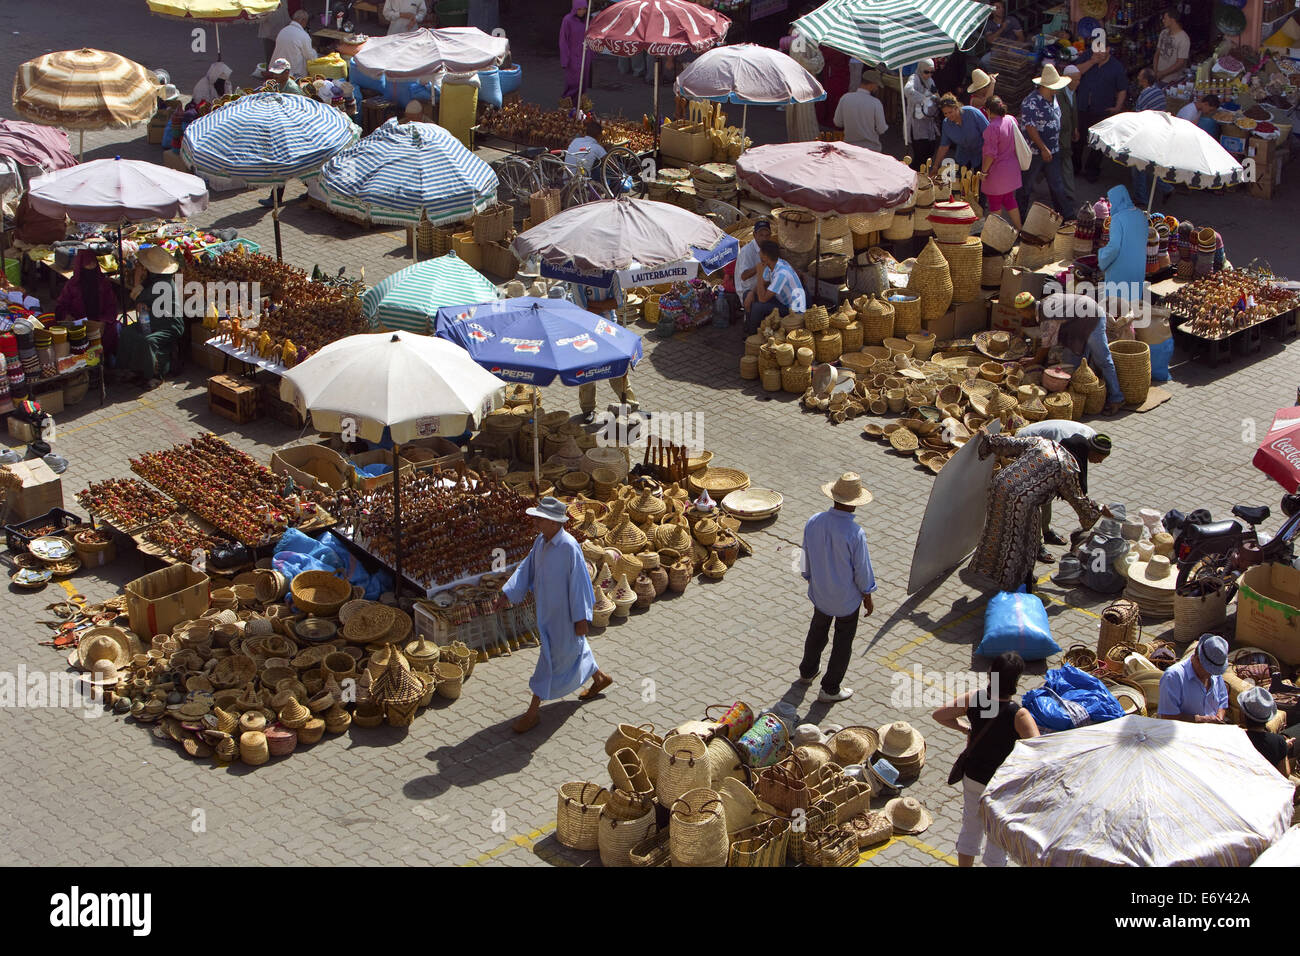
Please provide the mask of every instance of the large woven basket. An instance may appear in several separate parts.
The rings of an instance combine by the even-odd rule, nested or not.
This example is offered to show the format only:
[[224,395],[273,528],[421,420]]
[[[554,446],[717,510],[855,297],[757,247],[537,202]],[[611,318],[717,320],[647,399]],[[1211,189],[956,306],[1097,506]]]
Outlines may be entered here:
[[840,331],[843,349],[844,352],[857,352],[864,343],[864,333],[863,326],[856,319]]
[[[1101,382],[1082,392],[1083,400],[1083,405],[1081,410],[1076,407],[1076,418],[1082,415],[1098,415],[1104,410],[1107,393],[1106,386]],[[1076,395],[1081,393],[1071,393]],[[1078,402],[1076,397],[1076,406]]]
[[586,782],[570,782],[561,786],[558,793],[556,838],[561,845],[579,850],[594,850],[598,848],[598,830],[602,807],[608,799],[608,792],[597,784]]
[[894,309],[894,323],[893,334],[897,336],[903,336],[920,330],[922,326],[922,308],[920,296],[912,292],[897,292],[889,295],[888,302]]
[[982,255],[980,284],[985,287],[994,288],[999,287],[1005,263],[1005,256],[1000,254],[987,254]]
[[1038,239],[1051,245],[1057,232],[1063,221],[1063,217],[1049,206],[1041,202],[1034,202],[1024,220],[1022,235]]
[[895,209],[891,208],[867,214],[853,214],[848,217],[849,225],[852,233],[860,235],[869,235],[870,233],[887,230],[895,218]]
[[1174,638],[1179,644],[1197,640],[1201,634],[1214,631],[1216,627],[1226,621],[1227,607],[1224,597],[1225,591],[1221,588],[1213,594],[1204,596],[1175,594],[1173,603],[1174,611]]
[[978,238],[968,236],[960,243],[940,242],[937,246],[948,264],[953,289],[952,302],[957,303],[973,302],[978,298],[982,279],[982,244]]
[[820,362],[833,362],[839,359],[842,353],[842,339],[838,330],[829,330],[814,335],[814,350],[815,358]]
[[1072,260],[1074,256],[1074,242],[1077,222],[1071,221],[1060,226],[1055,235],[1053,245],[1056,260]]
[[812,214],[797,210],[783,208],[777,212],[777,235],[780,245],[796,252],[806,252],[813,249],[816,243],[817,229],[816,219]]
[[1058,392],[1050,395],[1043,401],[1050,417],[1068,420],[1073,418],[1073,400],[1067,392]]
[[868,301],[859,298],[858,303],[862,306],[859,310],[859,320],[862,326],[864,343],[868,345],[882,345],[884,338],[894,335],[896,316],[895,307],[880,297],[863,297]]
[[291,585],[291,592],[296,606],[301,610],[314,615],[325,617],[333,616],[351,596],[351,585],[346,581],[326,571],[307,571],[294,576]]
[[900,209],[895,214],[890,223],[883,231],[883,237],[888,240],[895,241],[904,241],[912,238],[914,234],[915,212],[911,209],[904,210]]
[[985,220],[980,237],[984,245],[995,253],[1003,255],[1011,251],[1016,242],[1018,235],[1017,230],[1006,220],[996,214],[990,214]]
[[815,304],[804,313],[803,324],[804,329],[813,333],[825,331],[830,325],[830,318],[829,313],[825,306]]
[[800,394],[807,390],[811,383],[811,369],[801,364],[797,364],[782,368],[780,373],[782,390],[789,393]]
[[533,192],[530,196],[530,217],[535,224],[539,224],[559,213],[561,206],[562,194],[559,189],[548,188]]
[[474,216],[471,222],[475,242],[480,244],[508,239],[513,223],[513,207],[503,203],[497,203]]
[[922,321],[932,321],[941,318],[947,311],[953,300],[953,286],[948,263],[932,238],[917,257],[908,281],[907,290],[920,296]]
[[623,819],[602,815],[598,824],[597,846],[602,865],[608,867],[630,867],[634,865],[630,855],[632,848],[645,839],[652,838],[657,831],[654,808],[650,806],[645,813],[635,819]]
[[1035,270],[1056,261],[1055,250],[1052,243],[1037,245],[1024,238],[1017,247],[1016,265],[1026,270]]
[[933,237],[933,224],[929,217],[933,210],[932,204],[922,205],[918,204],[914,211],[914,220],[913,227],[915,235]]
[[1133,601],[1121,598],[1109,605],[1102,613],[1098,636],[1097,655],[1098,659],[1104,659],[1112,647],[1120,643],[1137,644],[1141,636],[1140,606]]
[[1146,401],[1151,383],[1151,370],[1150,349],[1147,343],[1134,340],[1119,340],[1109,344],[1120,386],[1126,404],[1140,405]]
[[672,802],[669,826],[669,846],[673,867],[713,867],[726,865],[730,842],[728,836],[722,802],[717,792],[705,786],[688,792]]

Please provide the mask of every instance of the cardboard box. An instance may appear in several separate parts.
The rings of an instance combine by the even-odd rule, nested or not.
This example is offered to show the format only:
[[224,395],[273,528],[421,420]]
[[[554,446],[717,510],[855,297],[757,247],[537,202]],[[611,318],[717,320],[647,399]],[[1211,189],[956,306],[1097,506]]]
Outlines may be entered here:
[[991,308],[990,328],[1019,334],[1021,330],[1021,316],[1018,310],[1011,306],[1003,305],[1000,299],[994,302]]
[[1268,564],[1250,568],[1241,576],[1236,619],[1236,639],[1238,646],[1255,646],[1269,652],[1285,664],[1300,664],[1300,571],[1288,565]]
[[[388,463],[391,469],[395,464],[392,450],[377,449],[351,457],[352,463],[358,470],[367,466],[379,463]],[[392,480],[393,472],[389,472],[375,477],[354,476],[355,485],[361,490],[367,492],[387,486]],[[410,463],[403,461],[400,469],[403,476],[413,475],[414,470]]]
[[1006,266],[1003,270],[1002,279],[998,294],[998,300],[1003,302],[1010,303],[1014,302],[1016,295],[1023,291],[1028,291],[1037,298],[1041,297],[1046,283],[1050,277],[1046,274],[1033,271],[1014,266]]
[[344,457],[329,447],[319,444],[306,443],[285,446],[275,451],[271,457],[270,466],[273,473],[289,476],[302,487],[326,493],[350,487],[352,468]]
[[7,428],[9,436],[23,443],[31,443],[37,439],[37,429],[31,424],[20,419],[15,415],[10,415],[7,422]]
[[[17,523],[46,513],[55,508],[61,508],[63,504],[61,480],[42,459],[32,459],[5,466],[22,481],[21,487],[11,490],[8,497],[10,507],[9,516],[12,523]],[[15,421],[11,415],[10,422]]]
[[956,310],[950,309],[942,317],[932,320],[922,320],[922,326],[925,331],[933,333],[939,343],[958,337],[956,331]]
[[1277,187],[1281,184],[1282,176],[1283,156],[1277,156],[1269,162],[1262,162],[1256,158],[1255,179],[1247,184],[1247,194],[1255,198],[1272,199]]
[[970,338],[975,332],[984,331],[989,327],[989,300],[982,293],[976,300],[956,305],[952,311],[955,313],[955,322],[954,335],[958,338]]
[[168,634],[176,624],[186,620],[197,618],[208,609],[210,594],[210,580],[208,575],[197,571],[187,563],[167,567],[134,580],[124,586],[131,630],[148,642],[155,634]]
[[661,126],[659,148],[663,156],[694,164],[707,163],[712,156],[712,147],[707,128],[701,123],[693,123],[686,121],[668,121]]

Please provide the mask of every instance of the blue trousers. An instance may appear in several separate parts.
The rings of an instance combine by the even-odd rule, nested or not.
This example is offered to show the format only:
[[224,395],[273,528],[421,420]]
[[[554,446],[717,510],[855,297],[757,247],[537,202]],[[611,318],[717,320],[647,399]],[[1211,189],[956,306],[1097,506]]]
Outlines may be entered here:
[[[1094,368],[1100,372],[1107,389],[1107,404],[1122,403],[1124,399],[1109,346],[1106,331],[1106,319],[1103,317],[1098,320],[1098,325],[1089,336],[1082,358],[1087,359]],[[1070,361],[1080,358],[1065,350]]]
[[[1151,183],[1145,171],[1134,167],[1132,175],[1134,198],[1135,204],[1141,209],[1145,209],[1150,197]],[[1157,180],[1156,187],[1156,196],[1165,197],[1174,192],[1174,186],[1161,180]]]
[[1033,200],[1034,192],[1040,179],[1046,176],[1054,207],[1057,212],[1069,219],[1072,215],[1073,198],[1069,195],[1063,179],[1061,154],[1059,150],[1053,154],[1050,162],[1044,162],[1040,153],[1035,152],[1031,165],[1024,174],[1023,183],[1017,199],[1023,221]]

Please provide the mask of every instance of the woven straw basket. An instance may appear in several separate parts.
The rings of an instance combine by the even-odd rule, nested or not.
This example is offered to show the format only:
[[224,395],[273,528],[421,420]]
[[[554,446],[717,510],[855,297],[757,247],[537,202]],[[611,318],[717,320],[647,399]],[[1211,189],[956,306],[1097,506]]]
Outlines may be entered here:
[[922,321],[932,321],[941,318],[947,311],[953,300],[953,286],[948,264],[934,240],[930,240],[916,260],[907,284],[907,290],[920,296]]
[[814,348],[815,358],[820,362],[833,362],[839,359],[842,352],[842,339],[840,333],[835,329],[814,335]]
[[912,238],[914,234],[915,212],[911,209],[900,209],[895,214],[890,223],[883,231],[883,237],[888,240],[895,241],[905,241]]
[[884,338],[893,336],[896,319],[895,307],[880,297],[864,297],[867,301],[859,298],[858,303],[862,306],[859,310],[859,320],[862,327],[864,344],[872,345],[882,345]]
[[1222,588],[1213,594],[1205,596],[1175,594],[1173,603],[1174,611],[1174,638],[1179,644],[1197,640],[1201,634],[1211,632],[1226,620],[1227,608],[1224,596],[1225,592]]
[[558,793],[556,838],[561,845],[580,850],[594,850],[598,848],[598,830],[602,807],[608,799],[608,792],[597,784],[586,782],[570,782],[561,786]]
[[921,330],[922,320],[922,308],[920,296],[912,292],[900,293],[890,294],[888,302],[894,310],[894,324],[893,335],[902,336]]
[[1017,239],[1018,232],[1008,221],[996,214],[990,214],[985,220],[980,237],[984,245],[996,253],[1004,255],[1011,251]]
[[868,214],[853,214],[848,217],[849,225],[852,233],[860,235],[868,235],[874,232],[887,230],[895,218],[895,210],[891,208]]
[[796,252],[806,252],[812,249],[816,242],[817,229],[816,220],[812,214],[792,209],[780,209],[777,214],[777,228],[778,240],[782,246]]
[[825,306],[816,305],[809,308],[803,315],[803,328],[810,332],[822,332],[830,327],[830,318],[829,313]]
[[1119,643],[1137,644],[1141,637],[1140,607],[1133,601],[1126,599],[1119,599],[1107,607],[1102,613],[1097,646],[1097,655],[1099,659],[1105,658],[1112,647]]
[[864,343],[864,333],[863,326],[856,319],[840,331],[843,348],[843,352],[857,352]]
[[1067,392],[1058,392],[1050,395],[1043,401],[1051,417],[1069,420],[1073,417],[1073,400]]
[[938,248],[948,263],[953,289],[952,302],[957,303],[971,302],[978,298],[982,277],[982,244],[977,237],[967,237],[960,243],[939,242]]
[[1150,349],[1147,343],[1134,340],[1120,340],[1111,343],[1110,348],[1120,385],[1126,404],[1139,405],[1146,401],[1151,383],[1151,372]]
[[1000,286],[1002,274],[1005,263],[1005,256],[1000,254],[990,255],[985,254],[982,258],[980,284],[985,287],[995,288]]

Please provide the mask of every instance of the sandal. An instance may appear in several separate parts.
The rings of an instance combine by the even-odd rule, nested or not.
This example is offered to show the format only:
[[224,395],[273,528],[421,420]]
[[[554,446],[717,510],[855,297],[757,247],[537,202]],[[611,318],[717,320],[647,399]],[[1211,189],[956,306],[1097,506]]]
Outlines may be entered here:
[[1055,558],[1045,547],[1041,547],[1038,552],[1037,557],[1037,561],[1041,563],[1052,564],[1056,562]]

